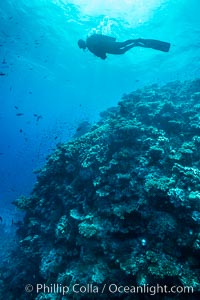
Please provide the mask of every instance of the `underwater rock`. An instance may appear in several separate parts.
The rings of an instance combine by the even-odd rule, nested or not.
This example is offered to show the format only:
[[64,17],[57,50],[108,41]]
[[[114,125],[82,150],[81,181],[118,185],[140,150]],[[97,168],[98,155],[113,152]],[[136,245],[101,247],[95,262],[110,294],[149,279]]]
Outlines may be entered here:
[[84,134],[88,132],[90,130],[91,126],[91,125],[88,121],[84,121],[80,123],[76,129],[76,131],[73,137],[75,138],[79,137]]
[[[93,293],[77,294],[73,292],[74,284],[101,286],[112,284],[123,286],[131,286],[139,284],[177,286],[190,286],[195,290],[190,299],[197,299],[200,288],[200,204],[200,161],[199,157],[200,143],[199,107],[200,80],[170,83],[162,87],[155,85],[141,89],[123,97],[117,108],[112,108],[101,114],[101,120],[85,133],[69,142],[58,146],[54,153],[48,157],[46,165],[40,171],[31,196],[26,199],[22,197],[14,202],[25,214],[24,220],[18,230],[19,247],[11,258],[13,269],[2,273],[4,299],[27,299],[23,288],[28,282],[34,286],[38,283],[51,284],[55,283],[70,288],[65,296],[51,292],[47,296],[42,289],[37,294],[35,289],[28,295],[34,299],[115,299],[133,299],[133,293],[111,293],[108,288],[103,294],[94,295]],[[185,299],[185,294],[177,293],[177,299]],[[8,292],[8,285],[12,280],[12,290]],[[134,294],[135,299],[144,299],[138,295]],[[161,299],[158,293],[153,299]],[[20,276],[22,269],[24,275]]]

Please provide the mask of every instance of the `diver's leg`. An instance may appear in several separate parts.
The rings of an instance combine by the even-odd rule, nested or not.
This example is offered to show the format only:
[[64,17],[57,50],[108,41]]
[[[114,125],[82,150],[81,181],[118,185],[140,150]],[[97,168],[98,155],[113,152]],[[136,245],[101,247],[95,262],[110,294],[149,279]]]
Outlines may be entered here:
[[110,44],[108,49],[106,49],[106,52],[112,54],[123,54],[130,49],[134,47],[140,46],[139,39],[135,40],[128,40],[124,42],[115,42],[111,44]]
[[170,43],[157,40],[151,39],[139,39],[138,46],[139,46],[147,48],[151,48],[157,50],[165,52],[168,52],[170,48]]
[[120,49],[121,53],[122,54],[123,54],[129,50],[135,47],[139,46],[141,46],[136,43],[133,43],[129,45]]
[[123,48],[130,45],[134,45],[137,46],[137,45],[140,41],[142,39],[129,39],[131,40],[127,40],[123,42],[116,42],[116,45],[117,43],[119,48]]
[[140,39],[128,40],[124,42],[116,42],[115,41],[113,49],[108,53],[117,54],[123,54],[129,50],[134,47],[138,47],[151,48],[157,50],[163,51],[164,52],[168,52],[170,47],[170,43],[164,42],[157,40],[150,39],[146,39],[138,38]]

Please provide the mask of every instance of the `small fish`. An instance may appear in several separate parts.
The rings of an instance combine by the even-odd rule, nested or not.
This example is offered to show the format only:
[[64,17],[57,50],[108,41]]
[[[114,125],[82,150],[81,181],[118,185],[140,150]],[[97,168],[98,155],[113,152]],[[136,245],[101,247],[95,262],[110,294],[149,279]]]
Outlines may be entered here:
[[84,121],[82,122],[81,122],[78,126],[76,130],[76,132],[74,136],[75,137],[79,137],[84,134],[88,132],[91,125],[90,124],[88,121]]
[[2,72],[0,72],[0,76],[5,76],[6,74]]
[[18,109],[18,106],[14,106],[15,109]]
[[17,113],[16,116],[23,116],[25,114],[23,113]]
[[0,222],[2,223],[3,220],[1,216],[0,217]]
[[36,119],[37,123],[40,119],[44,118],[40,115],[38,115]]
[[23,131],[21,128],[20,130],[19,130],[21,134]]
[[16,223],[12,217],[12,224],[11,222],[12,226],[14,225],[17,225],[18,223],[17,221]]
[[34,118],[35,116],[36,118],[37,123],[42,117],[43,119],[42,115],[34,114]]

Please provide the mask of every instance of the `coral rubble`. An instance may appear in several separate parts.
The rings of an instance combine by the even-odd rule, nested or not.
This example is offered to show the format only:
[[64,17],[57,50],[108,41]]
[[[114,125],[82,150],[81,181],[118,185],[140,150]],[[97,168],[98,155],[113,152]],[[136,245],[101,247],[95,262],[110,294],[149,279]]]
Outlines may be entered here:
[[[175,286],[191,286],[195,292],[188,299],[195,299],[200,291],[200,170],[200,80],[182,82],[174,82],[161,87],[153,85],[123,96],[117,107],[110,109],[103,113],[99,122],[91,127],[89,132],[65,144],[59,145],[53,154],[48,157],[46,165],[40,171],[30,198],[16,199],[15,204],[26,212],[24,219],[18,230],[19,248],[14,252],[13,267],[5,271],[2,279],[6,288],[12,282],[12,291],[4,290],[7,299],[63,299],[144,299],[144,295],[131,294],[130,290],[125,292],[113,292],[116,286],[160,285]],[[53,289],[47,294],[41,289],[37,294],[35,290],[25,298],[24,286],[28,283],[65,286],[69,288],[65,297]],[[102,293],[98,291],[105,284],[111,288]],[[185,295],[180,293],[178,299],[187,299]],[[79,285],[85,287],[79,292]],[[155,299],[160,299],[160,295],[155,295]]]

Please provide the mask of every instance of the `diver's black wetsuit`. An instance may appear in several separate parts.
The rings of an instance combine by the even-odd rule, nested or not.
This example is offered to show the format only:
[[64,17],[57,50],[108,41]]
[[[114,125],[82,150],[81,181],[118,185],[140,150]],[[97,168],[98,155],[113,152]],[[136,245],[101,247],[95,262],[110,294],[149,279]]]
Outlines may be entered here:
[[139,47],[151,48],[162,51],[167,52],[169,51],[170,45],[169,43],[164,42],[156,40],[148,39],[132,39],[122,42],[116,42],[116,38],[111,37],[105,35],[95,34],[87,38],[86,42],[86,46],[89,50],[90,51],[97,56],[103,59],[106,59],[106,53],[113,54],[123,54],[129,50],[130,49],[134,47],[141,46]]

